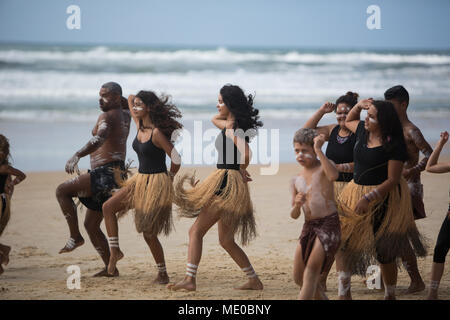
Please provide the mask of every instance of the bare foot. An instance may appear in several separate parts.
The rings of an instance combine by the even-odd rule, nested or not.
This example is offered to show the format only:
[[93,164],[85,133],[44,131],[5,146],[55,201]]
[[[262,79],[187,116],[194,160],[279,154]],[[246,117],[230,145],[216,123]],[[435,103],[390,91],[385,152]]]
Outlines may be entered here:
[[119,248],[113,248],[115,249],[111,250],[111,253],[108,266],[107,269],[108,274],[110,275],[114,275],[116,269],[116,265],[118,261],[122,259],[124,256],[124,255]]
[[168,284],[167,287],[168,289],[176,291],[179,290],[195,291],[196,289],[196,285],[195,281],[192,277],[187,276],[185,279],[175,284]]
[[10,246],[0,244],[0,254],[2,254],[2,260],[1,264],[8,265],[9,261],[9,255],[11,248]]
[[320,284],[322,288],[323,292],[327,292],[326,279],[321,281],[320,280]]
[[384,300],[396,300],[396,299],[395,295],[387,295],[389,296],[384,296]]
[[5,266],[8,265],[9,261],[9,255],[11,248],[10,246],[3,246],[2,250],[3,254],[3,262],[2,262]]
[[439,300],[438,298],[438,294],[437,290],[430,290],[426,299],[429,300]]
[[157,276],[153,281],[152,283],[161,284],[168,284],[169,282],[169,277],[167,273],[168,272],[159,272]]
[[113,275],[108,274],[106,266],[104,269],[97,273],[92,276],[95,277],[117,277],[119,276],[119,272],[117,268],[116,269]]
[[239,287],[237,287],[234,289],[241,290],[263,290],[263,285],[259,278],[257,277],[253,277],[255,278],[250,278],[245,284]]
[[66,244],[59,252],[59,254],[64,253],[70,252],[77,248],[78,247],[84,244],[84,240],[80,235],[77,239],[71,238],[70,237]]
[[325,293],[323,289],[323,286],[320,282],[316,290],[314,298],[316,300],[329,300],[329,299]]
[[422,281],[420,282],[411,282],[411,283],[407,290],[406,288],[405,294],[409,294],[419,292],[425,290],[426,287],[424,282]]

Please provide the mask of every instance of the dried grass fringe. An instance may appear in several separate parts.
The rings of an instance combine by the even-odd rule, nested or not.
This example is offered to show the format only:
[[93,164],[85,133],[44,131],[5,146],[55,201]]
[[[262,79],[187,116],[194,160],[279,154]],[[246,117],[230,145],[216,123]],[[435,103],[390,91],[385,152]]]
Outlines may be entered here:
[[[240,241],[243,245],[247,245],[257,234],[253,207],[250,195],[248,184],[244,182],[240,172],[238,170],[216,169],[203,181],[194,186],[195,178],[195,173],[191,175],[187,174],[179,178],[175,185],[175,203],[179,208],[179,215],[183,217],[193,218],[198,216],[201,209],[207,206],[220,214],[220,218],[225,224],[229,226],[234,234],[238,233],[240,237]],[[227,172],[227,184],[223,189],[221,195],[214,195],[220,187]],[[184,184],[187,180],[192,188],[188,189],[184,189]]]
[[165,171],[161,173],[149,174],[137,173],[123,183],[122,188],[127,188],[128,192],[124,200],[127,209],[118,213],[118,218],[123,217],[129,209],[134,209],[134,215],[136,228],[138,232],[145,232],[154,235],[158,235],[163,232],[166,236],[173,230],[172,208],[172,204],[174,197],[174,191],[172,181]]
[[373,225],[375,213],[383,204],[387,196],[380,201],[369,203],[368,212],[362,215],[356,214],[353,209],[364,194],[370,192],[378,186],[357,185],[352,181],[340,192],[338,204],[340,216],[342,236],[341,247],[348,268],[354,274],[365,275],[368,266],[376,263],[377,251],[388,261],[394,260],[400,257],[411,245],[416,255],[421,257],[426,256],[426,249],[425,240],[419,232],[414,221],[410,193],[405,180],[401,179],[399,184],[401,188],[395,187],[389,194],[386,213],[380,227],[374,236]]

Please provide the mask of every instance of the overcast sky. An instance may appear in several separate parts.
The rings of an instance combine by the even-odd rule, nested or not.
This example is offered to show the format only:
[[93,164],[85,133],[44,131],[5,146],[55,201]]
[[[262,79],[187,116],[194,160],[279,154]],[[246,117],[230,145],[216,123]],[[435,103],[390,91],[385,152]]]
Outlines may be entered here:
[[[17,0],[0,0],[0,42],[30,42],[84,44],[128,44],[189,46],[292,47],[362,48],[437,49],[450,49],[450,0],[336,0],[332,1],[268,0],[163,0],[159,1],[141,0],[120,1],[116,0],[37,0],[33,1]],[[81,8],[81,30],[69,30],[66,26],[66,21],[69,16],[66,12],[67,7],[74,4]],[[370,14],[366,13],[367,7],[374,4],[381,8],[381,30],[369,30],[365,24]]]

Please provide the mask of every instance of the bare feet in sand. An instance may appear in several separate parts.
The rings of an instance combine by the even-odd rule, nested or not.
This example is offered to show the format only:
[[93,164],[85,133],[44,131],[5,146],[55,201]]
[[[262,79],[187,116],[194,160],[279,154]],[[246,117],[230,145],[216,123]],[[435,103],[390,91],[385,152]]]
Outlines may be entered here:
[[116,269],[116,263],[124,257],[124,255],[119,248],[112,248],[108,266],[107,269],[108,274],[113,276]]
[[162,284],[168,284],[169,282],[169,277],[167,273],[168,272],[158,272],[158,274],[156,278],[154,279],[152,283],[164,285]]
[[0,276],[4,271],[4,270],[2,266],[3,262],[4,263],[3,259],[4,261],[4,257],[2,253],[0,251]]
[[410,294],[423,291],[426,287],[424,282],[422,281],[420,282],[411,282],[410,286],[406,289],[404,293],[406,294]]
[[77,248],[78,247],[84,244],[84,239],[80,236],[75,239],[70,237],[66,244],[59,252],[59,254],[64,253],[70,252]]
[[426,299],[427,300],[439,300],[438,297],[438,291],[436,290],[430,290]]
[[11,248],[10,246],[4,245],[0,245],[0,254],[2,257],[2,262],[0,264],[8,265],[9,261],[9,255]]
[[196,289],[196,283],[193,277],[186,276],[185,279],[175,284],[168,284],[167,287],[168,289],[176,291],[178,290],[195,291]]
[[113,275],[107,273],[107,268],[105,267],[104,269],[97,273],[92,276],[95,277],[117,277],[119,276],[119,272],[117,268],[116,267],[115,271]]
[[245,284],[239,287],[237,287],[234,289],[241,290],[263,290],[263,285],[259,278],[257,277],[253,277],[255,278],[250,278]]
[[323,291],[323,286],[320,282],[316,290],[314,297],[315,300],[329,300],[329,299],[325,293],[324,289]]

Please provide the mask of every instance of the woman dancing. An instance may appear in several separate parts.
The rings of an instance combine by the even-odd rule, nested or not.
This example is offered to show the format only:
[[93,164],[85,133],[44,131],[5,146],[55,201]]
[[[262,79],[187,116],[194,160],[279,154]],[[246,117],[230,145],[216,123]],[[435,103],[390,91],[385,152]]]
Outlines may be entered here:
[[[385,299],[395,299],[395,288],[397,280],[397,258],[401,257],[411,242],[416,254],[420,256],[426,256],[426,251],[414,222],[412,211],[410,193],[406,183],[402,176],[403,163],[408,158],[401,124],[394,108],[390,102],[367,99],[361,101],[350,111],[345,123],[346,127],[356,134],[356,142],[354,150],[354,179],[342,190],[339,200],[342,235],[341,249],[336,256],[339,286],[338,295],[340,299],[351,299],[350,284],[352,274],[365,275],[367,268],[378,260],[380,266],[385,288]],[[367,116],[365,121],[359,121],[361,109],[367,110]]]
[[[326,150],[326,157],[334,162],[339,172],[339,178],[333,183],[334,187],[335,201],[337,202],[340,193],[347,183],[353,179],[353,150],[356,140],[355,134],[345,126],[345,121],[349,112],[357,103],[359,94],[348,91],[345,95],[339,97],[334,104],[327,102],[321,106],[317,112],[305,123],[304,128],[316,129],[318,133],[323,135],[328,143]],[[332,124],[324,126],[317,126],[319,122],[325,114],[333,111],[336,113],[337,124]],[[322,289],[326,292],[326,282],[332,263],[324,271],[321,276],[321,281]]]
[[[449,204],[449,208],[440,229],[437,239],[434,251],[432,268],[431,273],[431,278],[428,296],[427,297],[428,300],[434,300],[438,299],[438,289],[444,270],[445,258],[450,248],[450,202]],[[427,171],[433,173],[446,173],[450,172],[450,162],[444,163],[437,163],[441,152],[445,144],[449,140],[449,135],[446,131],[441,133],[440,138],[436,146],[427,163],[426,168]]]
[[217,169],[208,176],[203,182],[194,184],[194,177],[189,178],[193,189],[185,190],[183,184],[188,178],[187,174],[176,183],[176,203],[180,208],[180,215],[187,217],[197,217],[189,232],[189,241],[187,271],[184,280],[168,286],[169,289],[176,290],[182,289],[190,291],[196,290],[196,275],[201,258],[203,237],[214,224],[218,223],[219,242],[247,276],[249,281],[236,289],[249,290],[262,290],[263,286],[244,251],[235,243],[234,234],[240,233],[241,242],[245,245],[256,235],[256,229],[253,208],[247,183],[250,179],[246,170],[250,161],[249,137],[255,135],[258,127],[262,126],[262,122],[258,121],[258,110],[253,107],[253,98],[250,94],[247,98],[241,88],[234,85],[226,85],[220,89],[217,107],[219,114],[213,117],[212,121],[221,131],[216,140],[216,147],[219,155]]
[[[157,237],[162,231],[166,236],[170,233],[172,226],[173,178],[180,168],[180,158],[173,145],[171,140],[173,132],[183,126],[175,119],[181,117],[179,110],[173,105],[168,102],[168,97],[159,98],[156,94],[150,91],[141,91],[135,96],[129,95],[128,102],[132,117],[138,129],[137,135],[133,142],[133,148],[137,154],[139,162],[138,173],[126,181],[123,187],[103,205],[103,211],[111,253],[108,268],[108,273],[113,275],[117,262],[124,256],[119,247],[118,234],[117,212],[122,217],[130,208],[135,210],[135,223],[137,231],[143,234],[158,267],[158,275],[154,282],[165,284],[169,282],[169,278],[166,269],[163,249]],[[171,159],[171,167],[168,173],[165,161],[167,154]]]
[[[13,192],[14,186],[18,184],[26,178],[26,175],[21,171],[11,166],[9,161],[10,157],[9,147],[10,147],[8,139],[3,135],[0,134],[0,237],[9,222],[10,216],[11,197]],[[9,255],[11,247],[0,243],[0,275],[4,272],[2,264],[7,265],[9,262]],[[12,175],[16,178],[14,180],[10,179]]]

